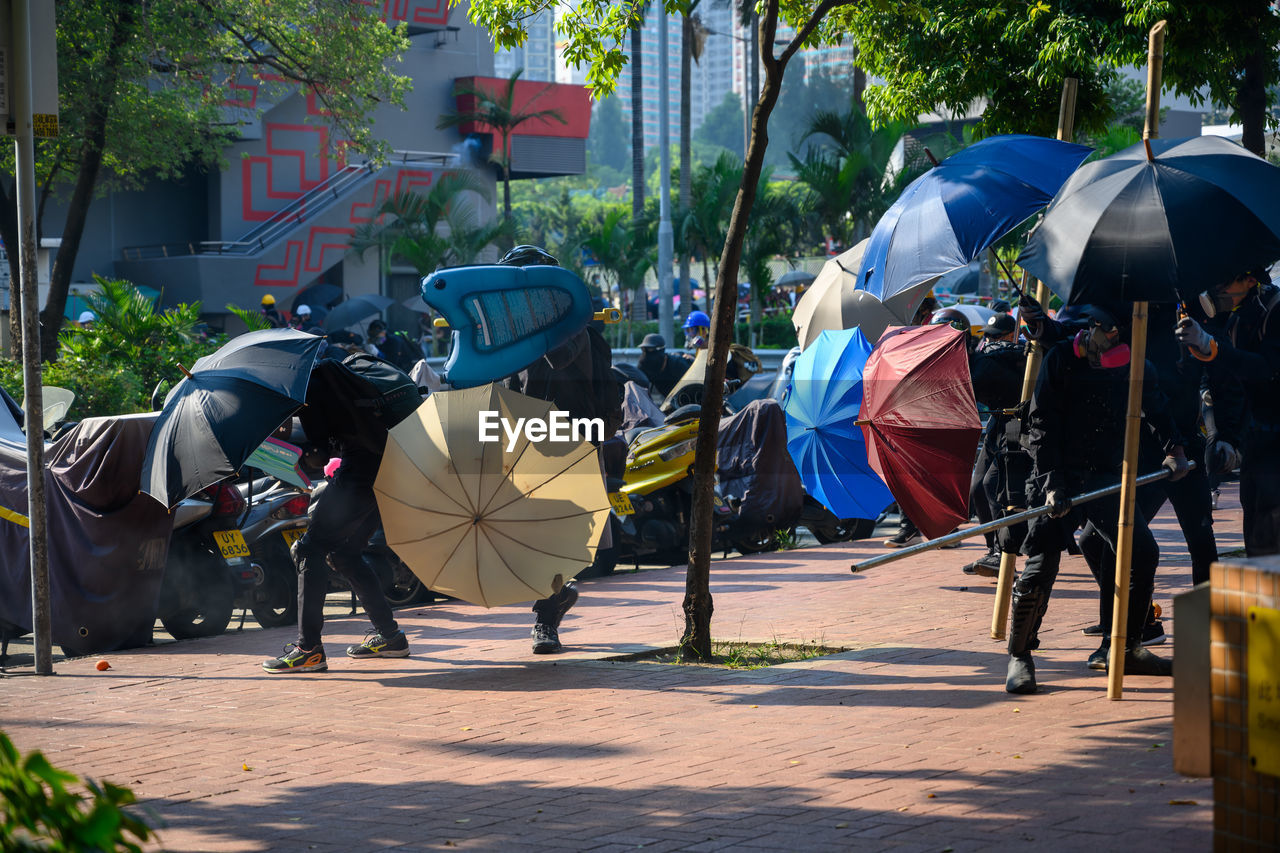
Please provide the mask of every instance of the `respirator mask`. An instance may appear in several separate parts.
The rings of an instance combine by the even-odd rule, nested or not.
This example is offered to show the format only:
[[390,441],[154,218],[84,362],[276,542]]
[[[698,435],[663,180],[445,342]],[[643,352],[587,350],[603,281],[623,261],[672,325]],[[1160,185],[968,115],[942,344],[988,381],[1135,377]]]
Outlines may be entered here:
[[1095,324],[1078,332],[1073,341],[1073,351],[1077,357],[1087,359],[1092,367],[1106,369],[1120,368],[1129,364],[1131,355],[1129,346],[1110,336],[1102,326]]
[[1198,301],[1207,318],[1212,318],[1221,313],[1228,313],[1234,309],[1235,301],[1231,295],[1223,292],[1218,288],[1213,288],[1199,294]]

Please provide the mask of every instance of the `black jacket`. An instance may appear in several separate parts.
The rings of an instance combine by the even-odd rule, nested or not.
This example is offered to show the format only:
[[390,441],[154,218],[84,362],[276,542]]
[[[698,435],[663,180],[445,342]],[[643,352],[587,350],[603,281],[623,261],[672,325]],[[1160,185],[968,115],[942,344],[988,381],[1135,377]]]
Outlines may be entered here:
[[1280,307],[1280,294],[1269,288],[1249,297],[1230,315],[1224,335],[1215,335],[1219,355],[1210,363],[1210,375],[1221,380],[1234,379],[1242,383],[1253,421],[1272,428],[1280,428],[1280,312],[1267,305]]

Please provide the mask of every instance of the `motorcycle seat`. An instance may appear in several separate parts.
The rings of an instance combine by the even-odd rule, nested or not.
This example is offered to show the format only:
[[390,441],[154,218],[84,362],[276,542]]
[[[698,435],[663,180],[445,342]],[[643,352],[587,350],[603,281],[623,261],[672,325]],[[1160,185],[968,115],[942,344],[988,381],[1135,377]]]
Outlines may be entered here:
[[687,404],[678,408],[667,416],[665,423],[669,425],[678,423],[694,419],[700,417],[701,407],[699,404]]

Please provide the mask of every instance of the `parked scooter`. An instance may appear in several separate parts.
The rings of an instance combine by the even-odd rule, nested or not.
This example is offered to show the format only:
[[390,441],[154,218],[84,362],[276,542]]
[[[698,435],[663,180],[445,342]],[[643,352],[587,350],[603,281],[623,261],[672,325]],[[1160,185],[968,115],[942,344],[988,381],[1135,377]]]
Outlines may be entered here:
[[278,627],[295,623],[297,616],[297,575],[289,547],[307,530],[307,515],[310,498],[306,492],[273,479],[261,494],[248,493],[248,505],[240,521],[240,531],[250,551],[250,567],[254,574],[254,586],[249,592],[248,608],[258,623],[264,627]]
[[238,520],[246,505],[243,495],[231,483],[221,482],[181,501],[173,510],[174,523],[165,570],[160,589],[158,615],[166,630],[177,640],[213,636],[223,632],[231,620],[239,586],[252,579],[253,571],[246,566],[250,552],[238,528]]

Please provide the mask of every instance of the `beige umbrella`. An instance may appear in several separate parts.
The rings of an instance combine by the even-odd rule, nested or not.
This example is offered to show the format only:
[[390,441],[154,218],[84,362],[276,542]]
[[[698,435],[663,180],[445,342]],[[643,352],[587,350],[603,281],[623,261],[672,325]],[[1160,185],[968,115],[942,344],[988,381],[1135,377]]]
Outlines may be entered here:
[[[388,543],[430,589],[489,607],[546,598],[592,561],[610,512],[595,448],[585,440],[560,440],[557,422],[570,434],[568,420],[552,416],[553,405],[492,384],[481,387],[433,393],[414,414],[392,429],[374,487]],[[552,427],[548,440],[531,441],[524,429],[512,440],[501,422],[514,429],[520,424],[541,422]],[[483,433],[498,440],[481,441]]]
[[[857,273],[868,241],[864,239],[853,247],[826,262],[813,282],[797,302],[792,318],[801,348],[805,348],[825,330],[838,331],[855,326]],[[864,330],[869,340],[875,340],[870,333]]]

